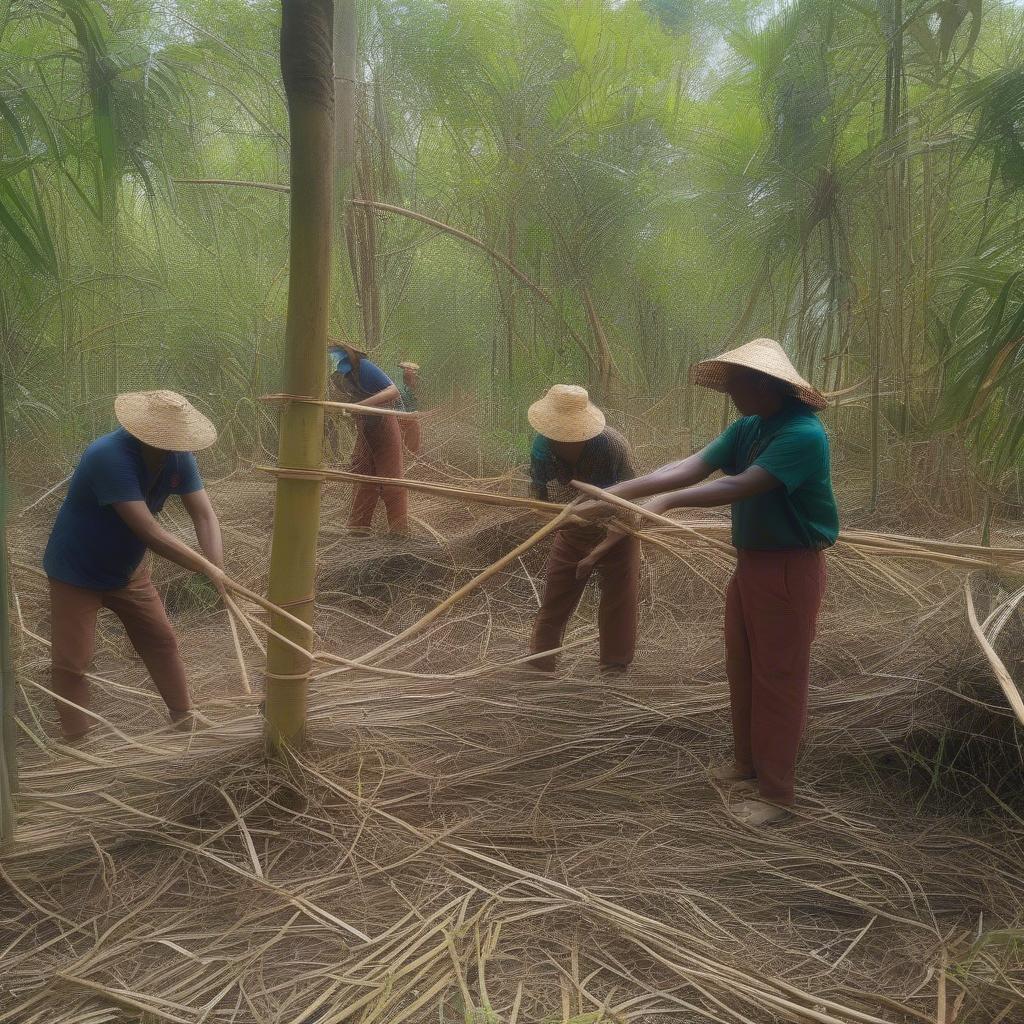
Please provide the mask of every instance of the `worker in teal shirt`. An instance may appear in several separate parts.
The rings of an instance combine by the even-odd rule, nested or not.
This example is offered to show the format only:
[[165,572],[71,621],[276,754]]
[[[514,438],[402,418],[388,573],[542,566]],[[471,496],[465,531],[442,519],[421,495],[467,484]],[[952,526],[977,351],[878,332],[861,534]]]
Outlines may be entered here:
[[[734,746],[732,760],[711,772],[714,778],[757,793],[736,806],[736,817],[750,825],[762,825],[785,817],[795,798],[795,767],[806,720],[811,645],[825,588],[824,550],[836,542],[840,528],[831,481],[828,437],[815,412],[826,407],[826,397],[800,376],[780,345],[771,339],[759,339],[690,368],[692,382],[729,394],[742,417],[697,454],[607,490],[629,500],[654,496],[645,506],[660,515],[679,507],[731,506],[733,543],[737,550],[737,566],[727,592],[725,615],[726,667],[729,682]],[[579,514],[594,517],[609,514],[606,502],[590,502],[579,506]],[[723,477],[703,483],[716,469]]]

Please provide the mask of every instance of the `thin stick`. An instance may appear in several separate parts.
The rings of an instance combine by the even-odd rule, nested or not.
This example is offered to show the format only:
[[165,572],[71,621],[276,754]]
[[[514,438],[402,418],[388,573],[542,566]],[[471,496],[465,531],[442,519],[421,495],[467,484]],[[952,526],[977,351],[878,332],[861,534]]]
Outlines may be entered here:
[[574,479],[570,484],[578,490],[592,497],[635,514],[664,526],[669,526],[676,530],[685,532],[733,557],[736,553],[733,547],[706,535],[684,524],[653,512],[641,506],[594,486]]
[[561,526],[573,514],[574,502],[565,506],[560,513],[506,555],[499,559],[456,591],[425,615],[404,630],[361,657],[355,660],[360,664],[378,656],[419,631],[437,618],[468,594],[474,590]]
[[20,515],[24,515],[36,507],[57,490],[71,479],[71,473],[64,478],[45,491],[45,492],[31,503],[21,510]]
[[239,619],[248,633],[253,642],[263,655],[266,656],[266,648],[250,623],[249,616],[234,601],[226,592],[223,597],[225,603]]
[[233,645],[241,676],[244,692],[251,695],[252,690],[240,642],[234,614],[231,605],[226,603],[226,608]]
[[412,490],[438,494],[456,499],[464,499],[480,503],[523,508],[557,514],[564,508],[561,504],[523,497],[486,492],[426,481],[361,474],[348,471],[322,469],[318,471],[295,470],[258,464],[254,469],[273,475],[292,476],[307,479],[321,479],[360,483],[371,483],[383,486],[399,486]]
[[310,633],[314,633],[312,626],[267,599],[237,583],[229,578],[224,578],[223,582],[227,588],[245,597],[270,613],[279,615]]
[[261,401],[287,401],[318,405],[328,408],[333,408],[361,415],[365,414],[417,419],[425,418],[425,414],[398,409],[366,406],[354,403],[320,400],[307,397],[280,393],[259,396]]
[[1020,723],[1024,725],[1024,701],[1005,665],[986,637],[979,624],[968,579],[964,583],[968,621],[978,643],[986,657],[1007,700]]

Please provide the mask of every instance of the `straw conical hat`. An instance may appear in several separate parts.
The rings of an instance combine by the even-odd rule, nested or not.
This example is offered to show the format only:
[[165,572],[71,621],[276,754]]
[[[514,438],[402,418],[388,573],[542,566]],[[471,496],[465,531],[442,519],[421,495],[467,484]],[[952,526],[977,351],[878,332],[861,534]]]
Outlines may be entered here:
[[729,366],[739,366],[755,370],[789,384],[798,398],[810,407],[820,410],[827,407],[828,401],[822,393],[801,377],[780,344],[772,339],[760,338],[722,354],[713,359],[698,362],[690,367],[690,382],[719,391],[726,391]]
[[558,384],[551,387],[542,399],[529,406],[528,421],[537,432],[552,440],[566,442],[586,441],[600,434],[605,425],[605,417],[602,411],[590,402],[587,390],[575,385]]
[[216,441],[217,431],[213,424],[181,395],[169,390],[124,393],[115,399],[115,413],[118,420],[129,433],[151,447],[169,451],[198,451],[208,448]]

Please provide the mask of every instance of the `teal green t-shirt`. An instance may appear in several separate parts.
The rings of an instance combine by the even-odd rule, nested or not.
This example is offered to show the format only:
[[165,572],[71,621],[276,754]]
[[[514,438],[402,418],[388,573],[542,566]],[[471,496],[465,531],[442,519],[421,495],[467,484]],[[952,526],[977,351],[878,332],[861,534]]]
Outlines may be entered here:
[[762,494],[732,504],[732,540],[737,549],[776,550],[799,548],[821,549],[835,544],[839,531],[838,512],[831,482],[828,437],[817,415],[799,400],[791,400],[783,410],[771,417],[749,416],[736,421],[698,454],[712,468],[721,470],[728,475],[737,475],[753,465],[759,466],[778,480],[781,486]]

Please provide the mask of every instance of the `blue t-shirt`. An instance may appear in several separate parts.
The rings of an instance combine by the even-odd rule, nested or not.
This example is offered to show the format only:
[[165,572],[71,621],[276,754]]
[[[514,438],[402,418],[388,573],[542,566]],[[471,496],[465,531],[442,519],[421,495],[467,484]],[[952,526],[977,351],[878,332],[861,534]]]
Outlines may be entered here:
[[194,455],[187,452],[168,452],[163,465],[155,478],[150,476],[143,459],[141,442],[122,427],[93,441],[83,454],[70,480],[66,496],[57,515],[44,555],[43,565],[47,575],[54,580],[93,590],[113,590],[126,585],[145,555],[146,546],[111,506],[118,502],[144,500],[154,515],[159,514],[170,494],[184,495],[202,490],[203,484]]
[[753,465],[759,466],[779,481],[780,487],[732,504],[732,540],[737,549],[776,550],[800,548],[821,549],[835,544],[839,531],[839,517],[831,483],[829,441],[823,425],[811,409],[794,399],[772,417],[748,416],[736,421],[698,454],[711,469],[720,469],[727,475],[737,475]]
[[[359,362],[358,387],[368,395],[374,395],[392,386],[392,381],[377,365],[364,356]],[[344,376],[351,373],[352,367],[350,359],[347,352],[340,348],[331,346],[328,350],[330,371]]]

